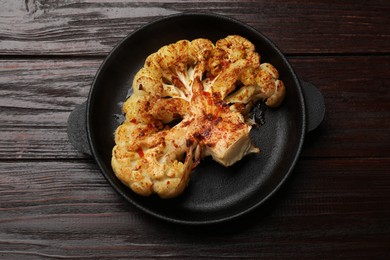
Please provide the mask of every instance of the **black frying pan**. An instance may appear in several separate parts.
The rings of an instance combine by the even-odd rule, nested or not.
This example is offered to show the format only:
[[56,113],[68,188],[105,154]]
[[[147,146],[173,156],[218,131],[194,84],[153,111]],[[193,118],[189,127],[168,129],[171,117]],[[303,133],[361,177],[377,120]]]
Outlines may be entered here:
[[[300,82],[287,60],[274,44],[264,36],[252,28],[238,21],[217,15],[205,14],[181,14],[167,17],[151,23],[129,35],[119,43],[107,57],[98,71],[86,102],[75,109],[70,115],[68,125],[69,138],[77,149],[93,156],[108,182],[128,201],[147,213],[168,221],[193,225],[217,223],[234,219],[261,205],[279,189],[291,172],[300,154],[305,134],[319,125],[324,116],[325,108],[322,95],[310,84]],[[264,116],[265,124],[260,127],[254,127],[251,132],[252,140],[263,152],[247,156],[233,166],[226,168],[208,159],[204,160],[193,172],[187,189],[178,198],[165,200],[155,196],[143,197],[134,193],[117,179],[111,168],[111,152],[114,145],[114,132],[120,122],[121,106],[130,92],[133,76],[143,65],[146,57],[164,45],[183,39],[208,38],[214,42],[231,34],[238,34],[250,40],[261,55],[262,62],[269,62],[277,68],[286,86],[287,94],[283,105],[277,109],[267,109]]]

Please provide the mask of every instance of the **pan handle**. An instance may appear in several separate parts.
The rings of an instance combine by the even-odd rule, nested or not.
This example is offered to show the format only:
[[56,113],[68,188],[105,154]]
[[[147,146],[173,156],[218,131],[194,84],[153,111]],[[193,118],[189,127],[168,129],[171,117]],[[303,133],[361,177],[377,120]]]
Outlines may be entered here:
[[325,106],[324,98],[321,92],[313,84],[303,81],[301,81],[302,88],[304,96],[307,118],[307,125],[306,132],[310,132],[317,128],[322,122],[324,118],[326,109]]
[[67,128],[68,137],[73,146],[79,151],[83,153],[87,154],[91,156],[92,154],[88,140],[87,131],[86,117],[87,111],[87,102],[84,102],[76,107],[70,114],[68,119]]

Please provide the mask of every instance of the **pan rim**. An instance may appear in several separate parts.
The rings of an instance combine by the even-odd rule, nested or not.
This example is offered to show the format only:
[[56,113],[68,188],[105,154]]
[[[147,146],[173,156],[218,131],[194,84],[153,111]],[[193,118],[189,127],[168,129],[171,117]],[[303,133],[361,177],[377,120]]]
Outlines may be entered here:
[[[233,18],[217,14],[205,13],[180,13],[163,17],[155,20],[135,30],[127,35],[116,44],[104,60],[97,71],[90,89],[87,100],[86,119],[87,135],[92,155],[99,167],[104,177],[115,191],[137,208],[150,215],[168,222],[193,226],[198,226],[222,223],[235,220],[261,206],[279,191],[282,186],[290,176],[299,158],[304,142],[307,124],[306,119],[306,108],[301,84],[295,72],[287,59],[276,45],[267,37],[252,27],[240,21]],[[120,190],[115,184],[107,172],[107,168],[99,154],[96,148],[91,121],[91,115],[93,114],[92,107],[95,93],[94,89],[102,72],[123,43],[135,35],[162,22],[173,19],[181,19],[182,17],[193,18],[191,19],[209,18],[232,22],[254,33],[264,40],[276,52],[278,57],[287,67],[293,80],[297,87],[300,107],[302,115],[301,122],[302,130],[296,145],[296,152],[284,176],[274,188],[263,198],[247,208],[229,216],[220,217],[206,220],[190,220],[170,217],[145,207]]]

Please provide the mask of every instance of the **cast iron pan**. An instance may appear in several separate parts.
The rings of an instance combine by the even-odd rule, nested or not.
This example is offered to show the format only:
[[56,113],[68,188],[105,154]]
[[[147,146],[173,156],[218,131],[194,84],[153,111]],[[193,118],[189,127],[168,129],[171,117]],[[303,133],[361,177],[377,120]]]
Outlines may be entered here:
[[[93,156],[108,182],[128,201],[140,209],[154,216],[171,222],[194,225],[218,223],[234,219],[260,206],[279,189],[291,172],[299,156],[306,133],[319,125],[324,117],[325,108],[323,98],[317,89],[309,83],[301,83],[285,57],[271,41],[254,29],[238,21],[223,16],[207,14],[180,14],[163,18],[147,25],[124,38],[107,57],[98,71],[86,102],[78,107],[71,113],[68,123],[68,132],[70,140],[77,149]],[[192,173],[188,188],[178,198],[165,200],[155,196],[143,197],[134,193],[117,179],[111,168],[111,152],[114,145],[114,132],[120,123],[121,106],[130,92],[133,76],[143,65],[146,57],[164,45],[183,39],[208,38],[214,42],[231,34],[238,34],[250,40],[261,55],[261,62],[269,62],[277,68],[287,88],[286,100],[279,109],[267,109],[264,116],[265,124],[259,127],[254,127],[251,132],[252,140],[263,152],[249,155],[228,169],[208,159],[204,160]]]

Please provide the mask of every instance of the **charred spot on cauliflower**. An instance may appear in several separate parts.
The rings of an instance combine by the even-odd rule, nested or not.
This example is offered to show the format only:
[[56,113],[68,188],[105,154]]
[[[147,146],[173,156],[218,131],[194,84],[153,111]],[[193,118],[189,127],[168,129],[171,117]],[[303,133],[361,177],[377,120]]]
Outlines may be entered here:
[[279,78],[278,70],[268,63],[260,63],[260,55],[255,51],[255,47],[249,40],[237,35],[231,35],[214,43],[207,39],[183,40],[164,46],[147,58],[144,65],[135,76],[133,82],[133,93],[123,105],[125,120],[115,131],[115,145],[112,152],[112,167],[117,177],[136,193],[146,196],[156,193],[163,198],[174,198],[183,192],[189,181],[191,172],[205,156],[210,156],[219,163],[225,166],[230,166],[248,154],[260,152],[259,148],[252,145],[249,135],[252,126],[247,119],[248,114],[256,102],[263,100],[269,107],[278,107],[285,97],[285,86]]

